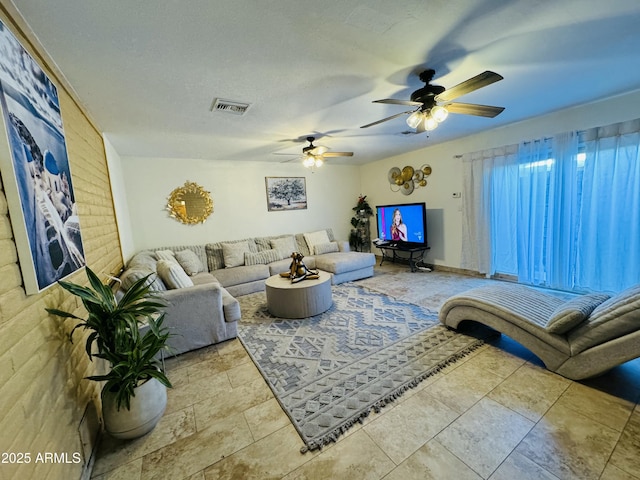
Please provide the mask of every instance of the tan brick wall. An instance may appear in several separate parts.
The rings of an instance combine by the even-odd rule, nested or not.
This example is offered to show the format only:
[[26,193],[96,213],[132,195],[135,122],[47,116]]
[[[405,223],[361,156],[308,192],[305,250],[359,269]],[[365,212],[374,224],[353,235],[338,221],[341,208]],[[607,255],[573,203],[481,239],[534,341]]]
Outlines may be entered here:
[[[78,429],[86,406],[99,398],[98,385],[82,378],[94,372],[96,367],[86,358],[82,334],[76,336],[73,345],[65,338],[72,322],[62,326],[60,320],[45,313],[45,307],[75,309],[80,304],[56,285],[39,294],[27,296],[24,290],[4,188],[0,192],[0,452],[30,453],[31,463],[19,465],[0,464],[0,479],[19,479],[38,478],[63,479],[80,478],[85,468],[85,464],[67,464],[36,463],[38,453],[67,453],[70,459],[74,452],[83,452]],[[87,264],[96,272],[115,274],[123,266],[102,137],[55,73],[50,68],[51,62],[21,34],[20,22],[17,26],[4,7],[0,11],[0,18],[44,69],[58,88],[74,189],[78,206]],[[72,281],[83,282],[86,278],[83,270],[71,277]]]

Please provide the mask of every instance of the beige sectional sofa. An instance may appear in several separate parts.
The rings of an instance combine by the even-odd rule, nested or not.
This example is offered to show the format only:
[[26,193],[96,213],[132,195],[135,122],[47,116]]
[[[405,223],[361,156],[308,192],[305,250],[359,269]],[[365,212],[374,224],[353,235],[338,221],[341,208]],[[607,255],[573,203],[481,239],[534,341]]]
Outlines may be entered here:
[[337,242],[331,229],[314,232],[242,239],[199,245],[164,247],[139,252],[130,260],[121,276],[122,287],[126,288],[141,276],[153,273],[151,287],[168,301],[165,325],[176,334],[170,339],[169,345],[174,355],[229,339],[237,336],[237,323],[240,319],[240,310],[237,300],[233,297],[265,290],[265,279],[273,275],[288,271],[291,263],[290,253],[297,251],[303,253],[305,265],[312,269],[319,269],[332,274],[332,285],[372,276],[376,257],[372,253],[350,252],[348,242]]

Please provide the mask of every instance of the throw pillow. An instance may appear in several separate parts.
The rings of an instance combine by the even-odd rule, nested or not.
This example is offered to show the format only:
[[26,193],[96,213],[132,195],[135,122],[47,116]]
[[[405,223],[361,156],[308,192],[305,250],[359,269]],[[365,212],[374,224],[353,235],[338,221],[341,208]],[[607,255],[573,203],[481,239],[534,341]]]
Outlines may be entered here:
[[202,263],[195,252],[187,249],[187,250],[180,251],[175,253],[175,257],[180,265],[189,276],[192,276],[204,271],[204,267]]
[[595,308],[611,297],[606,294],[586,294],[574,298],[566,302],[555,309],[544,328],[551,333],[560,334],[564,334],[581,323],[588,318]]
[[569,339],[573,355],[586,349],[612,339],[621,337],[637,330],[640,323],[640,285],[635,285],[613,296],[596,307],[585,322],[579,325],[569,333]]
[[174,289],[194,286],[193,282],[179,264],[174,261],[166,260],[159,260],[157,263],[158,274],[162,280],[167,286],[170,289]]
[[281,252],[272,248],[271,250],[264,250],[257,253],[245,252],[244,257],[244,261],[245,265],[268,264],[277,261],[281,259]]
[[238,242],[236,243],[222,243],[223,256],[225,268],[230,268],[245,265],[245,253],[250,252],[249,247],[247,242]]
[[141,270],[148,270],[156,273],[156,263],[157,259],[153,251],[141,251],[133,256],[129,262],[126,268],[135,268]]
[[314,253],[317,255],[325,254],[328,253],[339,252],[339,248],[337,242],[328,242],[330,243],[326,243],[315,245],[315,249]]
[[[135,282],[148,275],[150,275],[147,281],[150,291],[166,291],[167,289],[165,285],[156,272],[143,268],[134,267],[126,269],[120,278],[122,289],[126,290],[130,288]],[[154,270],[156,265],[155,260],[154,259]]]
[[272,249],[280,251],[280,259],[290,258],[291,253],[298,250],[296,242],[294,236],[287,236],[269,240]]
[[310,254],[315,254],[315,245],[326,244],[330,242],[326,230],[316,231],[317,232],[305,233],[303,234],[306,242],[309,248]]
[[227,244],[246,243],[248,246],[248,251],[255,253],[259,251],[254,239],[250,238],[251,239],[243,239],[235,241],[230,241],[205,244],[206,260],[209,272],[214,272],[214,271],[225,267],[223,247],[223,244]]
[[157,260],[163,260],[172,261],[175,263],[177,263],[174,252],[170,250],[157,250],[155,253]]

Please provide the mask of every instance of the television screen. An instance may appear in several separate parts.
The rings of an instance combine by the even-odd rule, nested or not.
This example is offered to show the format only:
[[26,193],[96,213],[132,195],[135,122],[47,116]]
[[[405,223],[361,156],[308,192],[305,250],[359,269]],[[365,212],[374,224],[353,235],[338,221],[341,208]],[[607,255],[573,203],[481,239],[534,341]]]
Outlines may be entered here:
[[427,246],[426,208],[424,203],[414,203],[412,204],[404,204],[376,206],[377,220],[377,234],[379,241],[401,244],[423,246]]

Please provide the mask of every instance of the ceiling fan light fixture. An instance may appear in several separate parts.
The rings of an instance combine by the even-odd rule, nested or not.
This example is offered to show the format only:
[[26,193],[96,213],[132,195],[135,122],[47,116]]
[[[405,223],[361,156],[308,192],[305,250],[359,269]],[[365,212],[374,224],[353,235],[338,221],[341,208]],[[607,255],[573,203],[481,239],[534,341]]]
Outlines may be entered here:
[[421,110],[418,110],[414,112],[407,118],[406,122],[409,127],[413,128],[417,128],[420,123],[424,118],[423,114]]
[[315,158],[315,162],[314,163],[315,167],[319,167],[323,166],[324,162],[322,157],[319,156]]
[[425,130],[430,131],[437,129],[438,123],[433,117],[429,115],[424,120],[424,126]]
[[440,123],[445,120],[448,116],[448,111],[445,107],[441,106],[435,106],[431,109],[430,114],[432,118],[439,123]]
[[[367,128],[406,115],[410,115],[406,119],[407,124],[418,133],[437,128],[432,122],[439,123],[447,118],[448,113],[465,114],[493,118],[503,111],[505,107],[460,103],[451,101],[503,79],[501,75],[491,71],[486,71],[448,89],[438,85],[434,85],[430,83],[435,73],[434,69],[427,69],[418,76],[425,86],[411,93],[409,101],[389,98],[373,101],[377,103],[412,106],[413,110],[398,113],[360,127]],[[433,121],[428,119],[432,117]]]
[[310,156],[306,156],[303,161],[303,165],[308,168],[310,168],[314,166],[316,162],[314,158],[315,157],[308,155]]

